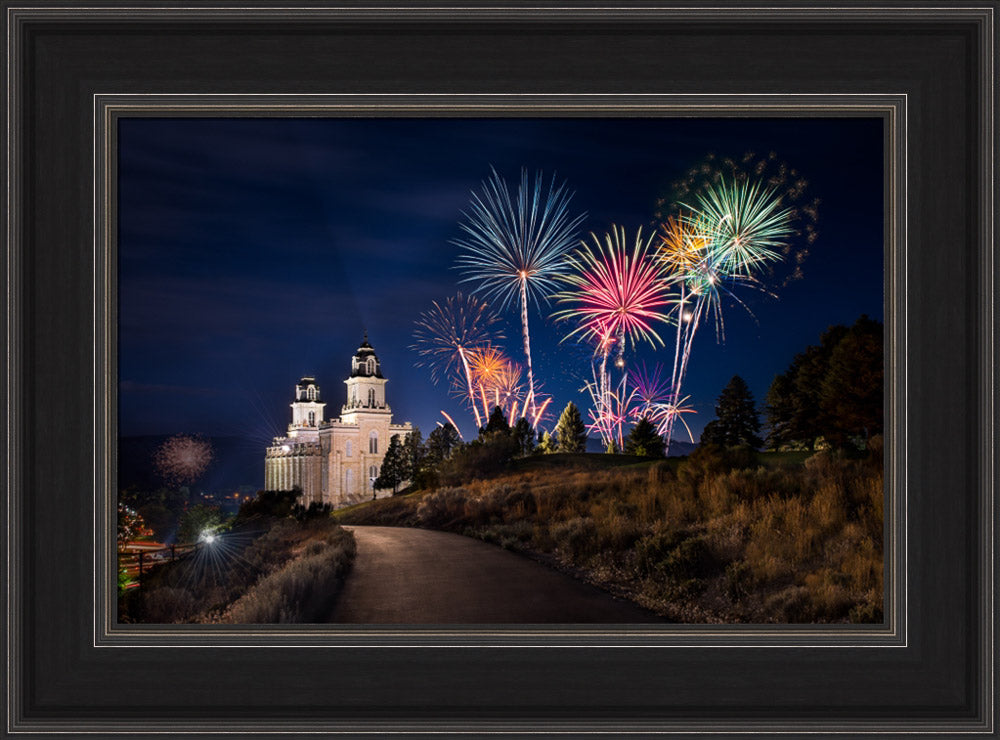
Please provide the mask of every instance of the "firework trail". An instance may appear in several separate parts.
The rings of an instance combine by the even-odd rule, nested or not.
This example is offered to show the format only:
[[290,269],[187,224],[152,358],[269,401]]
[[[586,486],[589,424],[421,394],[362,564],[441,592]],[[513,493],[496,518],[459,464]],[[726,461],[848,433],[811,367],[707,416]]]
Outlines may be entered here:
[[166,440],[157,450],[153,458],[155,469],[164,480],[173,485],[189,485],[195,482],[205,471],[213,458],[212,446],[208,441],[190,435],[176,435]]
[[[490,346],[471,350],[468,355],[468,363],[473,386],[476,397],[482,404],[484,416],[488,417],[491,408],[502,406],[500,384],[507,365],[509,362],[500,349]],[[503,401],[504,406],[508,399],[505,395]]]
[[[673,298],[671,294],[672,280],[667,263],[657,258],[653,233],[644,239],[641,228],[637,231],[633,245],[629,249],[624,228],[613,226],[603,241],[591,233],[592,243],[585,242],[568,258],[575,271],[562,278],[573,287],[556,294],[557,302],[569,305],[553,314],[555,320],[572,320],[578,324],[563,340],[575,337],[594,342],[594,357],[599,366],[593,384],[589,384],[601,399],[597,407],[610,412],[616,402],[613,397],[622,395],[613,389],[607,364],[612,351],[617,352],[616,365],[624,369],[624,354],[627,341],[633,348],[638,340],[644,340],[655,346],[665,344],[653,325],[658,322],[669,323]],[[601,435],[605,445],[613,440],[602,431]]]
[[636,404],[631,410],[630,415],[635,418],[645,417],[659,428],[666,416],[665,405],[670,401],[672,388],[669,378],[664,377],[663,367],[657,362],[650,371],[643,362],[639,368],[631,368],[627,374],[628,382],[633,390],[632,394]]
[[615,388],[609,388],[607,378],[598,379],[596,367],[592,367],[594,374],[593,381],[586,383],[583,389],[590,395],[592,406],[588,413],[591,421],[587,428],[588,432],[596,432],[606,446],[614,443],[619,450],[623,449],[624,441],[624,427],[631,414],[630,410],[635,392],[628,389],[625,375]]
[[432,302],[433,308],[422,313],[417,320],[414,335],[415,344],[410,347],[417,351],[421,359],[415,364],[430,367],[432,379],[436,384],[441,377],[455,376],[462,379],[466,387],[467,398],[472,407],[476,420],[477,427],[483,424],[477,409],[471,369],[469,365],[469,353],[487,346],[503,336],[499,331],[492,328],[499,321],[497,316],[489,311],[486,303],[471,296],[466,297],[460,292],[441,303]]
[[586,214],[570,218],[567,209],[572,196],[564,183],[557,188],[554,175],[546,191],[541,171],[537,172],[531,187],[526,169],[522,169],[517,196],[513,197],[504,179],[491,167],[491,176],[483,182],[481,194],[473,193],[468,213],[463,211],[465,222],[458,224],[466,236],[451,242],[462,250],[456,265],[466,276],[461,280],[479,283],[474,292],[482,291],[487,299],[498,301],[502,312],[515,300],[519,303],[527,381],[526,410],[537,416],[528,319],[529,302],[547,302],[549,294],[557,289],[557,279],[567,268],[566,257],[576,240],[576,233]]
[[681,391],[697,329],[710,315],[714,320],[717,339],[724,340],[722,301],[725,296],[747,308],[733,291],[741,285],[764,290],[758,276],[769,264],[782,260],[788,240],[796,233],[790,223],[795,212],[781,205],[781,197],[775,190],[755,182],[720,176],[697,191],[690,203],[683,202],[679,204],[687,212],[667,219],[661,228],[659,260],[670,272],[679,292],[672,312],[676,330],[669,399],[664,403],[666,444],[668,452],[674,422],[690,411],[682,406]]
[[[458,433],[459,439],[465,441],[458,426],[451,417],[446,412],[442,410],[441,413],[456,431]],[[438,426],[445,426],[439,422],[438,422]]]
[[511,421],[516,420],[519,406],[522,402],[520,381],[522,372],[520,366],[506,357],[501,350],[493,347],[487,347],[469,353],[469,363],[472,373],[473,383],[486,417],[494,407],[500,407]]

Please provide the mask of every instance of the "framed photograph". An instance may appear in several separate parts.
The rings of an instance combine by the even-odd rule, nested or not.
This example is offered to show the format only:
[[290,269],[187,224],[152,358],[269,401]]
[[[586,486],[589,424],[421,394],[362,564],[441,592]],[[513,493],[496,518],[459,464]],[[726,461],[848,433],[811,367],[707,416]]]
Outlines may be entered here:
[[12,734],[341,735],[995,733],[993,258],[995,3],[963,7],[644,5],[640,7],[340,7],[8,6],[6,596],[7,731]]

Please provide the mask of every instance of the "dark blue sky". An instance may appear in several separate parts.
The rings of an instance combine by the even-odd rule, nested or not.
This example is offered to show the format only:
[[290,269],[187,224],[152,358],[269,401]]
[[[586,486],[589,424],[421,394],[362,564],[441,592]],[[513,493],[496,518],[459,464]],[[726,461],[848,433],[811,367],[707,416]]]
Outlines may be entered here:
[[[741,291],[757,320],[737,305],[726,305],[726,343],[718,344],[710,325],[697,334],[684,391],[699,414],[687,417],[696,436],[713,416],[715,398],[734,373],[744,377],[760,402],[775,374],[832,323],[852,323],[862,312],[883,319],[882,123],[873,119],[298,119],[127,119],[120,122],[120,434],[190,433],[242,436],[261,447],[287,424],[294,382],[304,374],[316,374],[330,413],[338,414],[351,357],[366,327],[389,380],[387,395],[397,421],[410,420],[428,434],[447,410],[470,436],[472,420],[444,385],[434,386],[411,348],[414,318],[436,301],[470,287],[453,268],[462,210],[493,166],[511,182],[523,167],[557,173],[575,193],[570,210],[588,212],[584,230],[603,234],[612,223],[650,228],[658,199],[708,154],[731,156],[772,151],[808,179],[808,194],[821,200],[817,239],[803,265],[804,279],[772,287],[777,297]],[[558,343],[566,329],[552,325],[545,308],[531,313],[533,366],[558,411],[571,399],[587,413],[581,378],[589,371],[581,354]],[[505,314],[508,355],[521,360],[518,315]],[[629,359],[670,364],[670,353],[643,348]]]

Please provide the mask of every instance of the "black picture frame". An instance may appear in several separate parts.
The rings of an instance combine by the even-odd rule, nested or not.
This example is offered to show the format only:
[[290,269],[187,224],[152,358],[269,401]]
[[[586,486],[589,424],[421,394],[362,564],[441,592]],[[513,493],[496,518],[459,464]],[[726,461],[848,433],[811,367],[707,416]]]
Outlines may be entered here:
[[[254,2],[193,7],[164,3],[4,3],[7,35],[6,226],[4,605],[7,733],[49,736],[423,735],[912,734],[995,734],[996,606],[994,388],[995,0],[945,8],[928,2],[840,4],[644,2],[619,10],[588,3],[486,5],[330,6],[306,2],[293,9]],[[218,628],[118,625],[113,610],[110,494],[115,490],[115,120],[122,115],[220,115],[470,116],[877,115],[886,123],[887,500],[886,622],[873,626],[490,627]]]

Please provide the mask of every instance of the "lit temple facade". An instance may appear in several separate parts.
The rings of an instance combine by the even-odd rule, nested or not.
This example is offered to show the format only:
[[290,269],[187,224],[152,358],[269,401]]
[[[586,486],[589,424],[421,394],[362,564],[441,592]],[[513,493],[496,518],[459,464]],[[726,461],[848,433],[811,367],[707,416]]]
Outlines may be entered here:
[[286,437],[275,437],[265,456],[265,489],[270,490],[301,490],[299,502],[306,506],[314,502],[337,508],[373,498],[392,495],[391,489],[376,492],[373,487],[392,435],[399,434],[402,442],[412,430],[411,423],[393,424],[391,410],[385,399],[386,380],[382,374],[379,361],[366,336],[352,359],[350,376],[346,380],[346,399],[338,419],[325,420],[319,385],[313,377],[303,377],[296,386],[294,400],[291,405],[292,417]]

